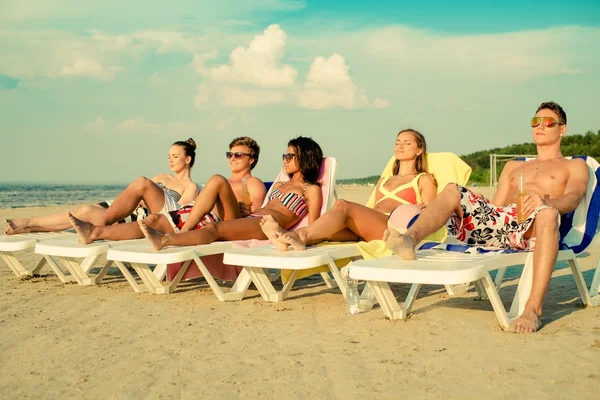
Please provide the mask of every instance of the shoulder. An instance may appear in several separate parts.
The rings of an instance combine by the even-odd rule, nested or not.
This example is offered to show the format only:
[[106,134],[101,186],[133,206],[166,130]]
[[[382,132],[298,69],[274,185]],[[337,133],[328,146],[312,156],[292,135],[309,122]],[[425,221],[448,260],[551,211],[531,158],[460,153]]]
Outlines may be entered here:
[[418,177],[418,181],[419,185],[436,185],[435,178],[434,180],[433,176],[427,173],[423,173]]
[[251,177],[247,179],[247,184],[252,187],[257,188],[264,187],[264,182],[258,178],[254,177]]
[[312,197],[315,196],[321,196],[322,194],[321,187],[317,185],[313,184],[311,184],[307,187],[306,191],[307,195]]
[[198,185],[194,182],[190,182],[185,186],[185,190],[188,191],[198,192],[199,190],[199,189]]
[[524,165],[526,161],[514,160],[510,160],[512,161],[508,161],[502,170],[501,175],[508,175],[513,171],[518,168]]
[[571,169],[579,170],[580,169],[586,169],[588,168],[587,164],[583,159],[579,158],[573,158],[565,161],[567,161],[567,166]]

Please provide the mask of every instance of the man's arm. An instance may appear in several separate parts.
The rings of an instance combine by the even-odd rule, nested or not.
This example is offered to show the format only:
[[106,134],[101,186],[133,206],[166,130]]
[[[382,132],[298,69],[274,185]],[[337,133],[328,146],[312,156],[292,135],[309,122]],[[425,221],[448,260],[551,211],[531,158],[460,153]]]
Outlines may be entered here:
[[307,202],[308,212],[309,224],[315,221],[320,216],[321,212],[322,203],[323,201],[321,188],[317,185],[311,185],[307,188],[307,192],[305,196],[306,204]]
[[545,199],[546,204],[558,210],[561,215],[562,215],[575,210],[578,206],[586,192],[587,186],[589,179],[589,170],[587,164],[581,159],[574,159],[570,161],[569,176],[563,195],[555,199]]
[[262,207],[263,202],[267,192],[264,183],[260,179],[252,177],[248,182],[248,188],[250,195],[252,204],[251,205],[251,212],[254,212]]
[[506,205],[507,200],[510,193],[510,175],[512,171],[520,165],[521,161],[508,161],[503,170],[498,181],[498,187],[491,202],[494,205],[498,206],[502,206]]

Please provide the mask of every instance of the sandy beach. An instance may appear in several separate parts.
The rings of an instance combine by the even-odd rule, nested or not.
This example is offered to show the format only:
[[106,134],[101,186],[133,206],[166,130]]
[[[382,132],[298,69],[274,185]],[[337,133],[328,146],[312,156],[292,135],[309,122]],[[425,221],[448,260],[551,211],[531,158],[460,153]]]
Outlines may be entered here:
[[[600,308],[583,308],[570,270],[562,265],[554,273],[545,305],[544,328],[536,334],[518,335],[501,331],[489,302],[477,300],[474,290],[463,296],[450,298],[440,286],[425,286],[417,300],[414,313],[407,321],[387,321],[379,308],[352,317],[346,313],[345,301],[338,289],[328,289],[318,277],[301,280],[286,301],[278,304],[264,302],[253,288],[242,302],[220,303],[202,280],[192,281],[172,295],[135,294],[115,268],[106,284],[88,287],[62,283],[46,268],[42,276],[24,281],[14,276],[4,262],[0,261],[0,390],[4,399],[49,398],[219,398],[319,398],[334,399],[415,397],[420,398],[597,398],[600,385]],[[0,210],[0,219],[27,217],[68,209],[69,205],[48,207]],[[579,258],[588,287],[600,252],[600,243],[595,243]],[[365,203],[371,188],[349,187],[341,189],[340,197]],[[508,277],[500,294],[508,308],[518,282]],[[403,299],[407,294],[409,285],[393,285],[394,292]],[[19,258],[32,264],[36,256],[30,253]],[[487,188],[478,189],[487,195]]]

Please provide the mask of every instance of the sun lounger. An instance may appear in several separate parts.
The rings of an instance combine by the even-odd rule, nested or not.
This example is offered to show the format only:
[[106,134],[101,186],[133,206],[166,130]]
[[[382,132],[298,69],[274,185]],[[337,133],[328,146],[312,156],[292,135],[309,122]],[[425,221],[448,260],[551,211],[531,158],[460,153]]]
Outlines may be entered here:
[[[116,263],[123,272],[123,262],[129,262],[135,270],[142,281],[142,284],[128,280],[134,290],[147,290],[157,294],[166,294],[171,293],[176,289],[186,272],[194,262],[219,300],[241,300],[251,282],[249,272],[242,271],[229,292],[223,292],[214,279],[210,272],[209,267],[200,257],[209,255],[222,254],[227,250],[232,249],[236,242],[217,242],[207,245],[167,248],[155,253],[148,243],[134,246],[120,246],[110,249],[107,255],[107,259]],[[337,197],[335,190],[335,179],[337,171],[337,161],[331,157],[326,157],[323,162],[320,179],[323,196],[322,212],[326,212]],[[151,264],[171,264],[173,263],[183,263],[172,281],[166,280],[162,270],[151,270]],[[282,169],[275,181],[285,181],[289,178]],[[240,241],[237,245],[243,245],[251,242],[255,245],[268,243],[268,241]],[[296,226],[302,226],[307,222],[308,218],[304,217]],[[268,194],[264,204],[268,201]]]
[[[346,295],[346,285],[341,276],[338,269],[353,259],[362,257],[362,253],[356,244],[348,243],[342,245],[336,244],[310,247],[303,251],[296,251],[290,250],[284,253],[278,251],[271,245],[258,248],[228,250],[224,256],[224,263],[240,265],[249,270],[256,286],[265,300],[275,302],[284,300],[288,295],[291,288],[302,272],[305,276],[326,271],[331,272],[336,285],[340,287],[342,294]],[[438,183],[438,189],[440,190],[451,181],[466,185],[471,170],[460,158],[451,153],[431,153],[427,155],[430,168]],[[278,292],[264,277],[265,273],[259,270],[266,270],[270,269],[289,270],[294,271],[286,278],[284,288]],[[392,157],[382,173],[381,177],[391,176],[395,157]],[[366,206],[373,207],[375,196],[373,192]],[[458,289],[448,285],[447,289],[452,294]],[[326,281],[330,287],[334,285],[330,282]]]
[[67,231],[60,232],[28,233],[13,235],[8,235],[0,236],[0,258],[2,258],[17,277],[22,277],[31,276],[39,273],[46,263],[46,259],[42,256],[31,270],[26,268],[16,254],[27,250],[34,249],[37,243],[46,240],[54,240],[68,238],[72,237],[75,233]]
[[[446,284],[472,277],[476,288],[482,297],[489,296],[501,326],[507,329],[510,319],[520,315],[531,292],[533,273],[533,252],[490,252],[483,254],[467,254],[441,250],[417,250],[417,261],[404,261],[395,256],[377,260],[360,260],[352,263],[348,268],[350,278],[366,280],[372,288],[384,314],[389,318],[406,318],[413,306],[421,284]],[[600,188],[597,184],[600,177],[600,166],[592,157],[584,157],[590,169],[590,180],[585,197],[575,212],[563,216],[561,223],[561,247],[557,261],[567,261],[584,305],[598,305],[600,301],[598,290],[600,283],[600,261],[598,262],[590,290],[586,286],[576,255],[584,250],[589,245],[596,234],[598,224],[600,205]],[[525,264],[508,314],[499,300],[497,289],[507,267],[521,264]],[[413,284],[408,296],[403,305],[399,305],[386,282],[407,283]],[[496,282],[492,282],[488,272],[498,270]]]

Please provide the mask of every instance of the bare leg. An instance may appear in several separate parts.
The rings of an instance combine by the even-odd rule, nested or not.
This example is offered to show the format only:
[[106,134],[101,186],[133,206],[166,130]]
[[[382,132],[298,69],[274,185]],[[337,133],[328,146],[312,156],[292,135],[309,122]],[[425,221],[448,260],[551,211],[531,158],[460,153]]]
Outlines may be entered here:
[[180,231],[185,232],[193,230],[200,220],[214,208],[216,207],[219,218],[224,221],[242,217],[237,199],[227,179],[220,175],[213,175],[196,198],[195,203],[188,218]]
[[[295,249],[304,249],[307,243],[316,244],[321,242],[329,238],[335,238],[339,240],[361,238],[367,241],[373,240],[381,238],[386,227],[387,223],[387,216],[370,208],[351,202],[344,200],[337,200],[333,208],[305,228],[279,235],[277,239],[278,241],[289,244]],[[342,234],[342,232],[348,229],[356,235]]]
[[[260,219],[256,218],[240,218],[213,224],[209,224],[203,229],[175,234],[165,234],[149,227],[142,221],[138,221],[142,231],[153,247],[157,251],[166,246],[187,246],[211,243],[218,240],[229,241],[234,240],[265,239],[267,238],[261,230]],[[290,226],[298,220],[289,220],[288,225]]]
[[403,259],[415,259],[415,246],[428,235],[436,231],[445,225],[449,218],[455,213],[460,216],[462,212],[460,205],[460,195],[455,183],[447,185],[443,191],[425,208],[413,225],[407,230],[406,234],[390,233],[385,237],[387,247]]
[[[69,212],[63,212],[27,219],[6,219],[5,234],[10,235],[21,233],[38,232],[52,232],[72,228],[69,219]],[[97,204],[93,204],[79,207],[71,211],[72,215],[85,220],[95,223],[102,223],[106,209]]]
[[123,192],[119,194],[106,212],[102,225],[110,225],[130,215],[137,207],[141,200],[143,200],[152,213],[158,213],[163,208],[165,200],[165,195],[163,190],[150,180],[144,177],[140,177],[130,184]]
[[[144,238],[144,236],[137,222],[111,225],[112,226],[97,226],[81,220],[73,216],[69,219],[71,224],[76,231],[79,237],[80,243],[88,244],[98,240],[127,240]],[[159,214],[152,214],[143,221],[149,226],[170,233],[174,233],[173,229],[168,221],[166,216]]]
[[536,216],[533,228],[536,239],[536,245],[534,249],[532,290],[523,312],[511,325],[511,329],[518,333],[528,333],[537,331],[542,325],[541,317],[543,303],[555,265],[558,253],[558,247],[559,239],[558,234],[557,211],[553,209],[543,209]]

